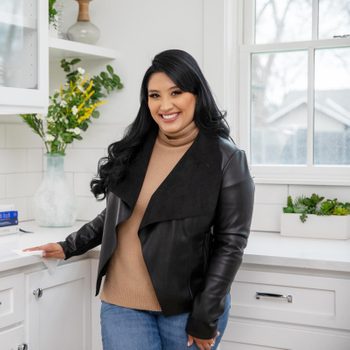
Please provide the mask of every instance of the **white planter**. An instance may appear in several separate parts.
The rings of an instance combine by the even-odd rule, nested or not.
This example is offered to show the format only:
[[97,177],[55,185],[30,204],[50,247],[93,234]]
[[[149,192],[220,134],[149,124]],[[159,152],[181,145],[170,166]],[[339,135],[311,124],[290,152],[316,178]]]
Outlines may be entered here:
[[288,236],[312,238],[341,239],[350,239],[350,215],[344,216],[321,216],[310,214],[307,215],[306,222],[302,223],[300,219],[300,214],[292,214],[282,213],[281,218],[281,235]]

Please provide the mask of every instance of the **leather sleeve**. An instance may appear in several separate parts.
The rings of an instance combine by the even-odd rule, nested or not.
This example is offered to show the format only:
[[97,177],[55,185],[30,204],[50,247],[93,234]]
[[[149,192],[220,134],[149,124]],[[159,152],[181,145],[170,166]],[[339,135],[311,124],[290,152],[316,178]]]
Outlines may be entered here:
[[194,301],[193,308],[188,321],[186,329],[187,333],[195,337],[203,339],[209,339],[215,337],[217,332],[217,323],[218,319],[224,311],[225,301],[225,296],[230,291],[231,285],[238,270],[241,264],[244,250],[246,246],[250,230],[253,208],[255,186],[249,171],[245,153],[241,150],[237,150],[230,158],[224,168],[222,184],[215,216],[213,229],[212,254],[209,263],[203,290],[195,296]]
[[105,209],[91,221],[82,226],[78,231],[74,232],[67,236],[65,240],[57,243],[61,245],[65,254],[65,260],[70,258],[70,257],[83,254],[87,251],[101,244],[106,209]]

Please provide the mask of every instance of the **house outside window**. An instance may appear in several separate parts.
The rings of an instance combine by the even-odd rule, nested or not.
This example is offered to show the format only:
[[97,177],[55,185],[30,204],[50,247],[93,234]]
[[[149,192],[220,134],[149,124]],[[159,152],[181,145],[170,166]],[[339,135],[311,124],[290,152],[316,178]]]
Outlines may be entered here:
[[242,26],[242,40],[239,46],[240,64],[239,80],[241,139],[244,148],[248,150],[252,171],[258,182],[302,183],[317,184],[316,183],[350,185],[350,0],[246,0],[240,2],[243,15]]

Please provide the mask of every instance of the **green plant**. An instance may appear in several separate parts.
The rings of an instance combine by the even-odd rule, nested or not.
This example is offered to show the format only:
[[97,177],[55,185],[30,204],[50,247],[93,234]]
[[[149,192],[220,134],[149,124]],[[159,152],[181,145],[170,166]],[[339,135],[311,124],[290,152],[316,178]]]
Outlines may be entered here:
[[329,199],[324,200],[324,197],[319,196],[315,193],[310,196],[312,197],[299,196],[293,201],[292,197],[288,195],[287,202],[287,206],[282,209],[284,213],[300,213],[300,221],[305,222],[307,218],[307,214],[324,215],[350,215],[350,203],[347,202],[345,203],[340,202],[336,199],[331,200]]
[[49,0],[48,4],[49,18],[49,24],[51,24],[56,28],[57,25],[56,20],[57,11],[55,7],[56,0]]
[[73,142],[75,139],[82,140],[81,132],[86,131],[93,118],[99,118],[99,112],[96,108],[105,102],[104,98],[113,91],[122,89],[123,85],[118,75],[115,74],[113,68],[109,65],[106,66],[106,71],[102,71],[99,75],[89,78],[84,69],[80,67],[74,70],[73,66],[81,61],[77,58],[70,61],[63,59],[61,61],[61,67],[66,73],[66,83],[50,97],[50,102],[46,116],[39,114],[21,114],[20,116],[30,127],[44,142],[47,153],[64,155],[67,145]]

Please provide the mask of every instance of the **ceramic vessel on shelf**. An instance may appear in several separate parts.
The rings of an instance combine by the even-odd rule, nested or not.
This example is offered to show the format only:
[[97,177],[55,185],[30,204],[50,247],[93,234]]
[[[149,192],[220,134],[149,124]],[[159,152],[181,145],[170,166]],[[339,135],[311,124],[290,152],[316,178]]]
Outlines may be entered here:
[[73,225],[76,219],[76,207],[73,189],[67,180],[64,173],[64,160],[65,156],[58,154],[45,154],[47,167],[42,182],[39,187],[34,196],[34,213],[35,219],[39,226],[52,227],[68,227]]
[[90,22],[89,9],[89,2],[92,0],[76,0],[79,4],[79,10],[77,22],[70,27],[67,32],[67,36],[69,40],[81,42],[89,44],[94,44],[98,41],[100,34],[99,29],[94,24]]

